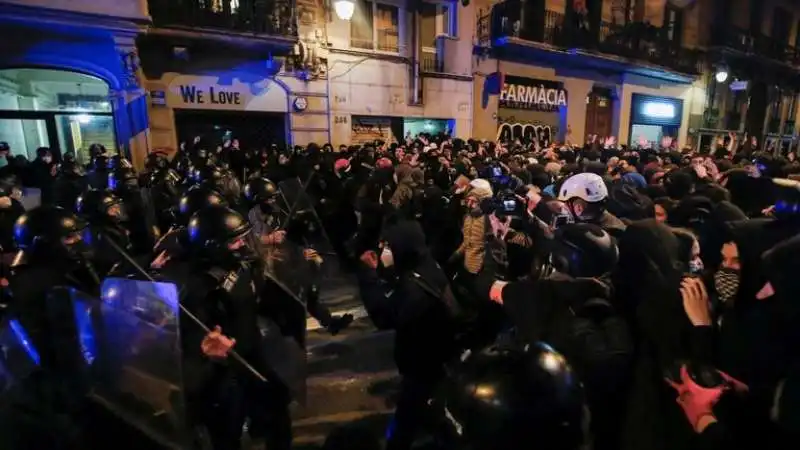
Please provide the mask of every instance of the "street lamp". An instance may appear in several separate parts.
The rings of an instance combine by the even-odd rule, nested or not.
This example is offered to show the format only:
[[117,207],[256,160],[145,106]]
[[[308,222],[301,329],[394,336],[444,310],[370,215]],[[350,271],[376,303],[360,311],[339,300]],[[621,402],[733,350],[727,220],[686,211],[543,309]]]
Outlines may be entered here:
[[728,71],[724,68],[719,68],[715,74],[715,78],[718,83],[723,83],[727,80],[729,75]]
[[336,15],[342,20],[349,21],[353,16],[355,7],[355,3],[351,0],[335,0],[333,4]]

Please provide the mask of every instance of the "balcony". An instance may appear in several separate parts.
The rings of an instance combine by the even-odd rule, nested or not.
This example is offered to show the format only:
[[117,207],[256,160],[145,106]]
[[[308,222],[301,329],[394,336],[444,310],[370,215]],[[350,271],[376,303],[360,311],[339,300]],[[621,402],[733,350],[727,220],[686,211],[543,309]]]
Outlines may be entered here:
[[277,38],[297,40],[296,7],[295,0],[149,0],[149,10],[155,29],[174,29],[196,34],[220,34],[261,38]]
[[755,34],[745,29],[729,24],[723,24],[713,28],[711,35],[711,46],[731,50],[747,56],[754,56],[792,66],[800,66],[800,49],[761,34]]
[[399,53],[400,49],[399,32],[395,29],[383,29],[376,32],[367,34],[372,36],[360,36],[356,33],[351,32],[350,47],[355,49],[393,53]]
[[[693,75],[700,73],[702,60],[699,52],[681,47],[677,42],[670,40],[668,30],[643,23],[634,23],[619,25],[604,22],[581,29],[575,24],[566,22],[564,14],[546,10],[539,15],[528,16],[529,23],[523,23],[519,2],[508,1],[494,6],[490,12],[480,17],[477,24],[479,45],[494,50],[508,49],[508,54],[519,54],[522,47],[532,47],[552,53],[573,55],[582,54],[596,60],[587,64],[614,70],[641,72],[646,75],[669,76],[665,72]],[[558,60],[559,64],[566,64],[565,60]],[[554,61],[559,58],[550,56]],[[636,66],[652,66],[646,68]]]

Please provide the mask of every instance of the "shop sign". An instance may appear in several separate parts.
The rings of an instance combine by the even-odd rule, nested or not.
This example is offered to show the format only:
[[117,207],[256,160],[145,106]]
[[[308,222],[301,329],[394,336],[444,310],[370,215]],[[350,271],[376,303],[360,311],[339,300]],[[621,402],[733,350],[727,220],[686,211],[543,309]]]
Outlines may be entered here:
[[505,76],[499,99],[499,108],[520,109],[550,112],[558,111],[560,107],[567,107],[567,93],[560,82],[541,80],[512,76]]
[[744,81],[740,80],[738,81],[734,81],[730,83],[729,87],[731,91],[743,91],[748,89],[748,81]]
[[682,120],[683,106],[683,102],[681,99],[656,96],[634,93],[631,100],[631,125],[638,125],[669,126],[680,126]]
[[286,91],[279,86],[274,80],[266,79],[253,83],[245,83],[236,78],[231,83],[219,84],[219,77],[207,76],[175,75],[168,83],[168,88],[166,94],[166,104],[171,107],[178,108],[212,110],[246,111],[287,112],[289,106]]
[[194,85],[180,85],[178,86],[183,102],[187,104],[193,104],[242,105],[242,96],[240,92],[234,92],[214,87],[210,87],[206,90]]
[[166,106],[166,95],[165,91],[161,90],[154,90],[150,92],[151,104],[159,106]]
[[659,119],[672,119],[676,116],[675,105],[671,103],[659,102],[644,102],[642,105],[642,114],[647,117]]

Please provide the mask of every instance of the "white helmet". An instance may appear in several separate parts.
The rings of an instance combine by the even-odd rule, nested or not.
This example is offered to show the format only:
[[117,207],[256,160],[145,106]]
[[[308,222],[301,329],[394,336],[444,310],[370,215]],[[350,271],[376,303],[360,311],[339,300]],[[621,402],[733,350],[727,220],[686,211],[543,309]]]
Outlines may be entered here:
[[577,197],[588,203],[594,203],[601,202],[607,199],[608,195],[608,190],[603,180],[599,175],[592,173],[579,173],[568,178],[561,186],[558,196],[558,200],[563,201],[567,201]]

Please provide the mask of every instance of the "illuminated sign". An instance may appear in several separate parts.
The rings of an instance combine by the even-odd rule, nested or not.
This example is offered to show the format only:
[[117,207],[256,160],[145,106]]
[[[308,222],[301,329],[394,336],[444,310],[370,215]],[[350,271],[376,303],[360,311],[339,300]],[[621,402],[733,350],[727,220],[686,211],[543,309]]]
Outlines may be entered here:
[[748,86],[748,81],[733,81],[735,82],[731,82],[729,87],[731,91],[742,91],[747,90]]
[[647,117],[663,119],[670,119],[675,117],[675,107],[672,103],[654,102],[646,102],[642,104],[642,114]]
[[567,93],[560,82],[532,79],[507,75],[502,78],[502,86],[499,96],[499,108],[529,110],[547,112],[558,112],[559,108],[567,106]]

